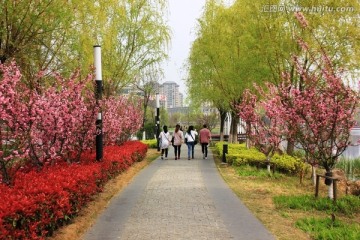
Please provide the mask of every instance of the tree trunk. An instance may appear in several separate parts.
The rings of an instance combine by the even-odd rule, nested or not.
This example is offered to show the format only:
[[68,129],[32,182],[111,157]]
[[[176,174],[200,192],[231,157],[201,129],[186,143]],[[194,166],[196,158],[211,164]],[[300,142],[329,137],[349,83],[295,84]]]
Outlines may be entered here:
[[288,155],[293,156],[295,147],[295,143],[294,139],[290,138],[288,139],[287,140],[287,147],[286,151]]
[[330,199],[334,199],[333,184],[333,180],[330,185],[328,187],[328,196]]
[[2,182],[8,185],[10,185],[10,177],[9,175],[4,161],[2,160],[1,162],[0,160],[1,168]]
[[144,98],[143,109],[144,107],[143,115],[144,113],[143,118],[142,126],[143,128],[145,127],[146,119],[147,110],[148,106],[148,102],[147,102],[146,98]]
[[230,130],[229,139],[229,143],[237,143],[237,128],[239,121],[239,117],[238,117],[234,114],[232,112],[232,118]]
[[246,148],[249,149],[250,149],[251,145],[250,137],[251,131],[251,124],[250,122],[246,122],[246,135],[247,133],[246,142]]
[[311,174],[312,178],[313,184],[315,187],[316,183],[316,167],[314,166],[312,166],[312,176]]
[[224,141],[224,127],[226,116],[226,111],[222,110],[224,109],[219,109],[220,115],[220,141]]
[[268,155],[266,160],[267,162],[267,170],[270,175],[271,173],[271,169],[270,162],[270,158]]
[[299,181],[300,185],[303,185],[304,174],[304,170],[302,168],[299,173]]
[[142,140],[146,140],[146,131],[144,129],[143,133]]
[[[326,177],[325,182],[325,183],[328,187],[328,197],[331,199],[335,198],[334,197],[333,186],[333,180],[331,179],[327,179]],[[331,170],[327,170],[327,173],[326,171],[325,176],[331,177],[333,176],[333,172],[332,174]]]

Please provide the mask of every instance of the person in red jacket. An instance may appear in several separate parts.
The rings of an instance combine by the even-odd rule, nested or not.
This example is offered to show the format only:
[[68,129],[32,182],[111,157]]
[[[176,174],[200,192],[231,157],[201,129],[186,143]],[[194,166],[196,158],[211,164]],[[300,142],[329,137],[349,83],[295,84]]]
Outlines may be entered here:
[[209,129],[208,129],[206,124],[204,124],[202,129],[199,132],[199,141],[201,145],[202,149],[203,157],[203,159],[207,159],[208,152],[208,148],[207,150],[208,145],[211,140],[211,133]]

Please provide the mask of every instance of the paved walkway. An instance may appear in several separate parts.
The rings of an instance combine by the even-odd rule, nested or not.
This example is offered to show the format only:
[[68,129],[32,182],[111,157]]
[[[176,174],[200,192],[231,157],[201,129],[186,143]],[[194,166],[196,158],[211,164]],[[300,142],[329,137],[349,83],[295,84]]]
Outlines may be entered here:
[[219,174],[214,163],[212,155],[210,151],[207,161],[202,159],[201,149],[198,144],[195,148],[195,159],[187,160],[187,147],[183,144],[180,160],[174,161],[173,147],[170,147],[168,160],[157,159],[138,174],[132,182],[117,196],[112,199],[107,209],[100,215],[95,224],[85,235],[85,240],[111,240],[115,239],[128,240],[162,240],[166,239],[207,240],[213,239],[260,240],[275,239],[241,202],[237,197],[228,187]]

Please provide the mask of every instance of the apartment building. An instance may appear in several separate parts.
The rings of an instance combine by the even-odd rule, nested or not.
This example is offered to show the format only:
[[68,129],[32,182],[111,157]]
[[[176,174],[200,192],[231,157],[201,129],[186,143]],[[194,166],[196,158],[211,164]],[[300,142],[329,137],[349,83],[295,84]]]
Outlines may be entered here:
[[166,109],[172,108],[183,107],[183,102],[184,98],[183,94],[179,92],[179,88],[180,86],[175,82],[171,81],[167,81],[162,84],[159,85],[159,91],[160,95],[162,95],[166,97],[166,104],[165,108],[168,108]]

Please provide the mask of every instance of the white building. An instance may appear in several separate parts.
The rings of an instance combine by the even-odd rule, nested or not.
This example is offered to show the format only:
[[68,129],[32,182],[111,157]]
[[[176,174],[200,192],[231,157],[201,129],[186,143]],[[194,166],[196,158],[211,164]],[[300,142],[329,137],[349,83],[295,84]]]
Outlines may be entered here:
[[180,86],[176,83],[171,81],[167,81],[160,85],[159,86],[159,91],[160,95],[162,95],[166,96],[166,104],[165,108],[171,108],[182,107],[183,105],[183,94],[179,92],[179,88]]

